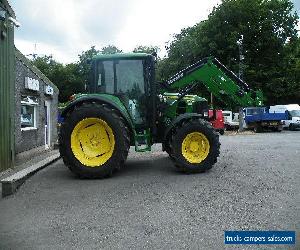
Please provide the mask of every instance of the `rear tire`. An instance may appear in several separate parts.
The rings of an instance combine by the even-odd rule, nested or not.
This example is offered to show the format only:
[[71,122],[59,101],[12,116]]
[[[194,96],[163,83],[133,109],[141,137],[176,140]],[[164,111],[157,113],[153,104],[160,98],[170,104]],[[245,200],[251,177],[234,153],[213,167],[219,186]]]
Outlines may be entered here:
[[195,173],[204,172],[209,169],[211,169],[216,162],[220,152],[219,153],[220,146],[218,133],[214,130],[211,124],[201,119],[196,119],[194,120],[185,121],[181,124],[172,131],[172,133],[169,144],[171,149],[170,155],[176,166],[182,171],[188,173]]
[[65,164],[76,176],[83,178],[102,178],[111,176],[114,171],[120,169],[127,157],[130,144],[129,131],[123,119],[116,110],[105,104],[89,103],[85,103],[80,106],[75,108],[72,112],[67,115],[61,127],[59,139],[59,150]]

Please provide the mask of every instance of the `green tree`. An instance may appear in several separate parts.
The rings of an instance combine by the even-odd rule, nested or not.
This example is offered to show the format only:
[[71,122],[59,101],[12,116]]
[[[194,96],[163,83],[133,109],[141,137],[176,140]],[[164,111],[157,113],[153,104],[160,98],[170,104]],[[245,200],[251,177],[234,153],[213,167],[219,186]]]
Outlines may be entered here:
[[74,94],[79,93],[84,93],[85,91],[84,79],[83,79],[81,74],[79,72],[79,65],[76,63],[72,63],[65,65],[61,72],[60,73],[60,83],[57,85],[61,92],[60,97],[60,102],[64,102],[68,101],[69,97]]
[[[208,34],[208,41],[213,40],[216,45],[216,50],[215,54],[226,64],[236,72],[238,71],[239,53],[236,42],[242,34],[243,36],[244,74],[244,79],[253,87],[262,89],[267,99],[267,104],[274,104],[282,101],[278,97],[283,94],[280,82],[285,81],[283,78],[285,74],[283,70],[284,48],[288,38],[297,38],[296,26],[298,17],[293,11],[293,4],[288,0],[273,0],[269,1],[257,0],[253,0],[249,1],[243,0],[234,1],[230,0],[226,0],[217,8],[211,14],[208,21],[211,22],[210,29],[206,34]],[[221,34],[218,30],[222,30]]]
[[159,49],[157,46],[146,46],[140,45],[136,47],[135,47],[133,51],[135,53],[148,53],[146,54],[158,53]]
[[122,53],[122,50],[118,49],[116,46],[112,45],[110,45],[103,47],[101,50],[101,54],[109,54]]
[[82,85],[85,86],[88,84],[88,78],[90,70],[91,65],[91,61],[93,57],[99,54],[101,54],[101,51],[96,49],[95,46],[91,46],[91,48],[85,51],[78,55],[79,59],[78,63],[77,61],[78,66],[79,74],[82,81]]
[[79,72],[78,64],[74,63],[64,65],[55,61],[51,56],[42,56],[38,57],[32,61],[34,65],[50,79],[58,88],[60,92],[59,95],[59,102],[66,102],[73,93],[79,93],[84,91],[84,86],[82,83],[82,78]]
[[32,63],[41,71],[51,80],[52,79],[54,79],[55,75],[63,66],[62,64],[54,60],[52,56],[47,56],[39,56],[32,60]]
[[283,78],[280,82],[280,88],[282,92],[277,91],[275,98],[282,100],[283,103],[296,103],[300,104],[300,37],[290,40],[285,47],[284,53],[283,67],[282,69],[285,73]]
[[267,103],[272,104],[284,101],[284,93],[283,89],[287,83],[287,74],[284,62],[287,57],[285,48],[288,40],[294,41],[297,37],[297,32],[296,28],[298,17],[296,13],[293,13],[293,4],[288,0],[223,0],[221,4],[213,10],[208,19],[193,26],[182,30],[179,34],[174,35],[173,40],[169,42],[168,51],[168,57],[162,60],[159,64],[160,66],[158,72],[161,78],[166,78],[188,65],[206,56],[212,55],[218,58],[228,67],[238,73],[239,53],[237,42],[243,34],[244,75],[244,79],[249,83],[252,88],[261,88],[267,98]]

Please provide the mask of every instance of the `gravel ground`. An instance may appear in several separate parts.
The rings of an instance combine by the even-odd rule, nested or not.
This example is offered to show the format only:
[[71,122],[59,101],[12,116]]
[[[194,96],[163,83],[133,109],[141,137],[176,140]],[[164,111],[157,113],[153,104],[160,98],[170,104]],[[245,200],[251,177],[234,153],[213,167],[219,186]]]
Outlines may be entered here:
[[[299,239],[300,225],[300,132],[285,132],[279,133],[269,133],[250,135],[221,136],[221,153],[218,162],[212,170],[203,174],[189,175],[178,173],[165,153],[161,153],[161,145],[155,145],[153,153],[130,153],[125,168],[111,178],[102,180],[80,180],[73,177],[60,160],[38,173],[26,182],[15,195],[0,200],[0,249],[177,249],[300,249]],[[291,247],[274,245],[224,245],[224,230],[297,230],[297,244]]]

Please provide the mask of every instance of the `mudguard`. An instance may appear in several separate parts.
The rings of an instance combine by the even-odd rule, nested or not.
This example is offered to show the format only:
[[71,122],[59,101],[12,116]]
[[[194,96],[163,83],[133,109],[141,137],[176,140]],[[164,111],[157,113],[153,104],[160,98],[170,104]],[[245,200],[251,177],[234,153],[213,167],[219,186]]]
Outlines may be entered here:
[[64,109],[61,114],[61,117],[65,118],[66,115],[71,111],[78,105],[85,102],[95,102],[103,104],[107,104],[118,110],[124,119],[127,123],[131,131],[134,131],[134,126],[132,122],[131,118],[126,108],[119,98],[115,96],[110,96],[110,98],[107,97],[103,95],[95,95],[92,94],[88,95],[84,95],[80,97],[77,98],[68,104]]

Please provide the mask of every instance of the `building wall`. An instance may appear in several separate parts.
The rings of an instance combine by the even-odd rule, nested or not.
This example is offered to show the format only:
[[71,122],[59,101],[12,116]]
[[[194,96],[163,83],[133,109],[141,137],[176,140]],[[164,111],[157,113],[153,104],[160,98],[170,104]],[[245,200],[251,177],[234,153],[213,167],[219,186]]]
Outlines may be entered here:
[[[26,151],[43,146],[45,146],[45,126],[47,122],[45,107],[45,101],[50,101],[51,105],[50,111],[51,119],[50,123],[51,129],[51,139],[50,146],[53,146],[57,139],[57,134],[58,90],[45,76],[32,65],[30,63],[27,58],[26,58],[18,52],[16,58],[15,77],[16,75],[15,94],[15,150],[17,154]],[[21,108],[22,104],[21,101],[28,96],[36,101],[35,109],[36,121],[35,128],[21,128]],[[39,81],[39,90],[31,90],[25,87],[25,82],[27,77]],[[45,92],[46,85],[52,87],[53,91],[53,95],[47,95]],[[24,127],[24,117],[22,123]]]

